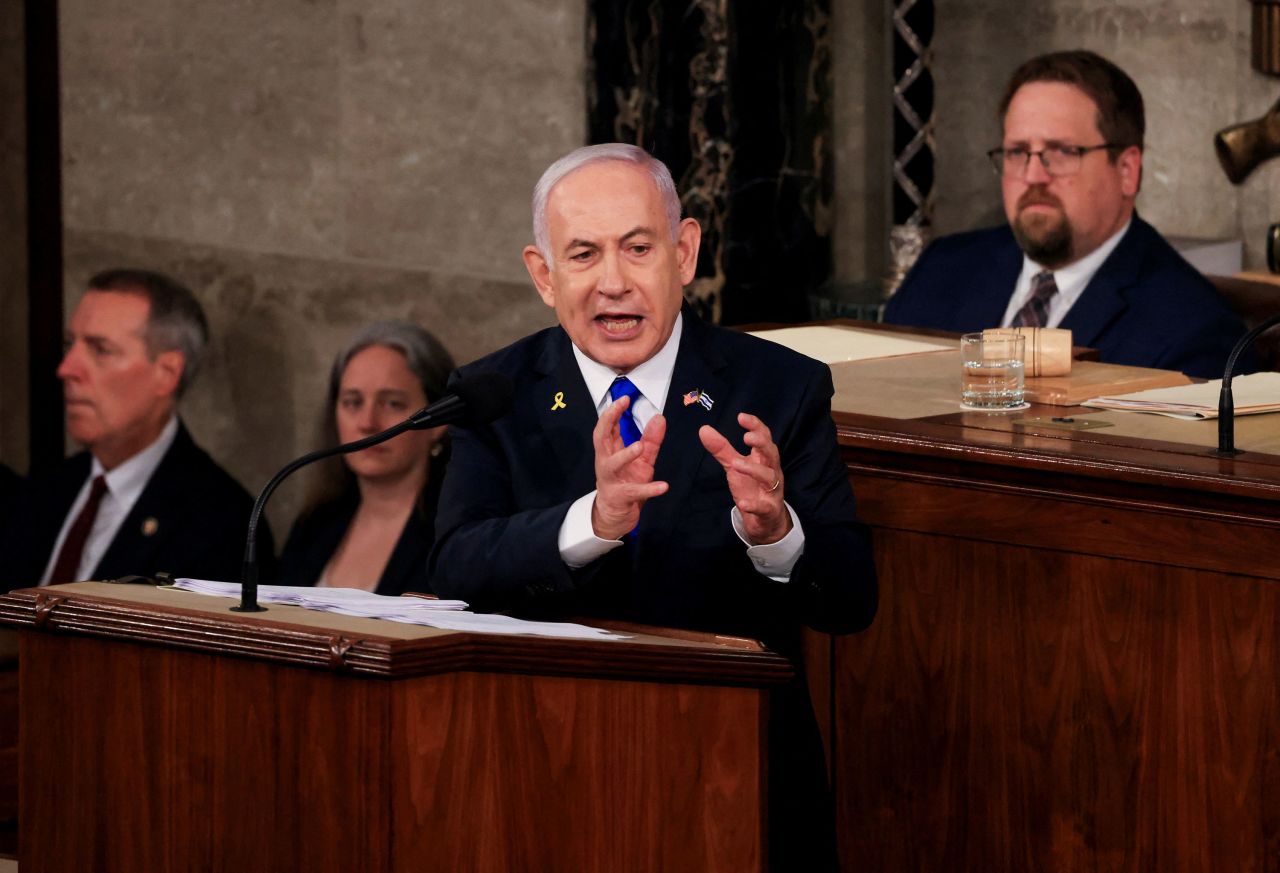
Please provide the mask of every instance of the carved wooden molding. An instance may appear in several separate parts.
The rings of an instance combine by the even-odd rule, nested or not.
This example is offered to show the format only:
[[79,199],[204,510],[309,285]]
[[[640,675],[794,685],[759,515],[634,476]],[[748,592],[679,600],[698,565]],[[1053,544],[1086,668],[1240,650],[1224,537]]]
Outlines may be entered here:
[[351,637],[328,628],[294,625],[258,615],[220,614],[129,602],[125,590],[119,599],[34,589],[21,589],[0,597],[0,625],[59,633],[71,633],[124,640],[387,678],[433,675],[461,670],[761,687],[782,684],[795,676],[789,660],[767,650],[746,650],[736,643],[691,645],[686,642],[648,637],[632,640],[579,640],[447,632],[416,639],[371,636]]

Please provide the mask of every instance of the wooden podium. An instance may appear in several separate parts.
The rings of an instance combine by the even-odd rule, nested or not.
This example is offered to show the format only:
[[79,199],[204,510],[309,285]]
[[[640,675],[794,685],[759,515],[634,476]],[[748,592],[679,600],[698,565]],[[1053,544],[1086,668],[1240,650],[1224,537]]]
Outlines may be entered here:
[[628,640],[578,640],[462,633],[279,607],[249,617],[228,611],[232,601],[168,589],[87,582],[0,596],[0,623],[20,628],[20,869],[25,873],[52,871],[379,871],[652,870],[743,871],[764,869],[767,690],[794,675],[787,660],[746,640],[645,629]]

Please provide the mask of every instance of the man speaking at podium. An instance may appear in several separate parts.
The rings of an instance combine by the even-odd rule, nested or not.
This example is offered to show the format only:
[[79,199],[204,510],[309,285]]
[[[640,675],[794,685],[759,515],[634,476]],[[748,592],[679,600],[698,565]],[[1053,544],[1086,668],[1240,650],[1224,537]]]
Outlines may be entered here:
[[[874,569],[836,441],[830,410],[832,383],[828,367],[771,343],[702,323],[683,302],[683,286],[693,279],[701,231],[695,219],[680,219],[679,201],[667,167],[635,146],[610,144],[581,148],[551,165],[534,189],[534,245],[524,249],[524,261],[543,302],[555,309],[559,323],[460,370],[499,371],[514,379],[513,412],[484,428],[455,431],[451,465],[443,486],[430,574],[436,594],[468,600],[476,609],[544,616],[606,617],[755,637],[799,663],[799,625],[805,623],[839,632],[862,629],[877,608]],[[773,697],[770,786],[775,869],[796,869],[797,852],[817,851],[815,870],[833,863],[829,802],[823,796],[821,746],[802,678]]]

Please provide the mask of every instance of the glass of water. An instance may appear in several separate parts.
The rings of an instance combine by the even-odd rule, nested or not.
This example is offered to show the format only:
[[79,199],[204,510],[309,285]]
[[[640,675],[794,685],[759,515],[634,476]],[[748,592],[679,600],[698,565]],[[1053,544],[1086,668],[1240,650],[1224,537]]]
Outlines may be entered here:
[[1025,339],[1021,334],[1005,333],[969,333],[962,336],[960,345],[961,357],[961,404],[965,409],[996,410],[1022,407],[1024,400],[1024,359]]

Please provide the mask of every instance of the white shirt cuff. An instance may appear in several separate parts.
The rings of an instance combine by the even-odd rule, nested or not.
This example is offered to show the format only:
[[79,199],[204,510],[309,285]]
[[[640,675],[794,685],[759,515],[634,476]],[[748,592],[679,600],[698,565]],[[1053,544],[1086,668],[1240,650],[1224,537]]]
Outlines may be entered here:
[[558,547],[560,555],[565,564],[572,569],[581,568],[623,544],[622,540],[608,540],[600,538],[594,534],[591,517],[596,491],[593,490],[575,501],[568,511],[559,530],[558,539]]
[[746,535],[741,514],[735,505],[731,511],[731,521],[734,531],[747,548],[747,553],[757,572],[776,582],[788,582],[794,565],[803,554],[805,538],[799,518],[789,504],[783,501],[792,521],[792,530],[776,543],[761,545],[752,545]]

